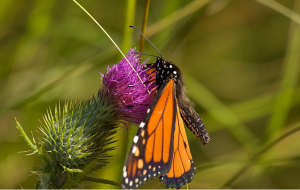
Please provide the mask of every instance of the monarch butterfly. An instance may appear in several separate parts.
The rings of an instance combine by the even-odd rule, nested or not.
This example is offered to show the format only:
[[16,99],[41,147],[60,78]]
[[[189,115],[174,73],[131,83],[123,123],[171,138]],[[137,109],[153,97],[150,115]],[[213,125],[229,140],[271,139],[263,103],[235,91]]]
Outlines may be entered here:
[[[137,132],[133,139],[133,142],[128,154],[123,170],[122,187],[127,189],[136,188],[143,184],[147,181],[156,177],[168,188],[180,188],[185,184],[193,180],[196,169],[193,162],[183,122],[183,119],[189,129],[200,139],[204,145],[210,140],[209,136],[203,123],[199,116],[191,106],[187,97],[182,74],[178,67],[172,63],[164,60],[162,57],[158,57],[155,64],[147,65],[146,68],[150,76],[149,82],[155,82],[157,86],[156,94],[143,120],[140,124]],[[146,37],[145,38],[153,45]]]

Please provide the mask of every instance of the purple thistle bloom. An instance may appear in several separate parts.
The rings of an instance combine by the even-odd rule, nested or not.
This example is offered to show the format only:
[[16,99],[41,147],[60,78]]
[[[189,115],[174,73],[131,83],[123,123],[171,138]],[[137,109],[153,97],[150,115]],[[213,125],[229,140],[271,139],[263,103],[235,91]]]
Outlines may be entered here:
[[[108,95],[108,97],[118,102],[118,108],[120,112],[121,110],[123,120],[131,122],[138,124],[142,121],[144,116],[152,101],[153,97],[152,92],[155,88],[155,83],[145,83],[145,82],[149,80],[149,74],[147,74],[145,69],[142,69],[148,60],[140,64],[141,54],[135,52],[135,47],[134,49],[130,49],[126,55],[127,58],[136,71],[137,73],[135,73],[124,57],[118,64],[114,65],[110,68],[108,68],[105,74],[100,74],[103,76],[102,83],[102,90],[104,94]],[[142,83],[138,78],[137,74],[139,75],[142,80]],[[145,88],[144,84],[147,86]]]

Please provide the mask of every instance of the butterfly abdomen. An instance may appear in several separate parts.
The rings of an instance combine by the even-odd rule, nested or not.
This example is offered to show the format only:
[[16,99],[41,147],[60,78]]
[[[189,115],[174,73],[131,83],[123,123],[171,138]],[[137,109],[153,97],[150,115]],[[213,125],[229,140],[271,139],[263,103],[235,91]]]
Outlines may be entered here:
[[190,107],[185,107],[182,109],[180,109],[181,115],[188,128],[201,140],[204,145],[208,143],[210,139],[209,135],[203,122],[199,116],[195,111],[195,110],[188,108]]

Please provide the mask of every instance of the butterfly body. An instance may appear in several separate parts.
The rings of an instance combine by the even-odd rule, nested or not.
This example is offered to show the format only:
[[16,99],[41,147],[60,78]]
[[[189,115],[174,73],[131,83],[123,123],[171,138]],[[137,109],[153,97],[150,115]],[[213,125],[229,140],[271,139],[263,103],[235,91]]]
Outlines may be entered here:
[[[176,84],[176,96],[178,103],[180,109],[181,115],[187,126],[197,137],[201,139],[201,140],[204,145],[208,143],[210,139],[203,122],[197,113],[192,107],[189,99],[187,98],[186,93],[186,88],[184,84],[183,76],[180,70],[176,65],[161,58],[157,58],[156,65],[155,63],[156,71],[156,85],[160,86],[165,81],[168,76],[171,76]],[[152,67],[153,68],[154,64]]]
[[156,94],[134,138],[123,169],[122,188],[136,188],[147,181],[156,177],[169,188],[179,188],[185,184],[193,180],[195,172],[195,168],[189,147],[183,122],[184,121],[189,129],[205,144],[209,141],[209,137],[205,127],[199,116],[191,106],[187,97],[182,74],[178,67],[172,63],[168,62],[161,58],[157,58],[156,63],[151,65],[147,65],[148,73],[151,75],[149,81],[155,82],[157,86]]

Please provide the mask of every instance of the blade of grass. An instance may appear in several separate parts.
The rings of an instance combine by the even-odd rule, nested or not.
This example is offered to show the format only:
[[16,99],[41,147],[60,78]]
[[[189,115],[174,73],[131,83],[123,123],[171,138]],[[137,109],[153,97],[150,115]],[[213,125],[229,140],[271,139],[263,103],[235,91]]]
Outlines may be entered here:
[[[159,35],[155,36],[155,43],[159,48],[161,50],[165,49],[165,47],[169,47],[170,40],[172,39],[173,35],[175,35],[179,32],[178,27],[178,25],[170,25],[170,26],[166,28],[159,32]],[[165,0],[162,4],[162,11],[160,15],[160,18],[164,18],[169,16],[170,15],[174,12],[178,10],[182,7],[182,5],[184,2],[180,0]]]
[[299,131],[300,130],[300,126],[296,127],[288,131],[279,137],[275,139],[275,140],[271,142],[262,149],[256,153],[256,154],[253,158],[253,159],[257,159],[260,155],[266,152],[280,142],[289,136]]
[[228,188],[230,188],[231,185],[246,172],[248,168],[257,162],[261,156],[274,146],[286,138],[300,130],[300,126],[297,127],[292,129],[280,136],[270,143],[266,144],[261,150],[256,153],[250,158],[248,163],[243,167],[231,178],[221,187],[221,189]]
[[[144,34],[145,36],[147,24],[148,18],[149,8],[150,4],[150,0],[146,0],[146,3],[144,13],[143,19],[142,30],[141,29],[142,34]],[[139,50],[142,54],[143,50],[144,42],[145,40],[143,36],[141,36],[140,45],[140,50]]]
[[[274,100],[275,96],[273,93],[271,93],[257,97],[244,101],[228,105],[229,109],[244,123],[261,118],[266,116],[272,112],[272,104]],[[291,105],[294,107],[298,106],[300,103],[300,87],[297,88],[296,87],[292,98],[292,100],[293,100]],[[206,112],[200,115],[204,118],[209,119],[208,117],[212,117],[209,115]],[[215,128],[216,130],[219,128]]]
[[83,180],[85,180],[98,183],[106,184],[120,187],[121,186],[120,184],[110,180],[105,179],[101,179],[88,176],[87,176],[83,178],[85,179]]
[[[254,135],[240,120],[229,108],[225,105],[211,92],[205,87],[198,82],[196,80],[186,73],[184,73],[186,83],[189,90],[189,94],[192,99],[198,104],[202,106],[205,110],[221,124],[229,130],[230,132],[245,150],[249,153],[253,145],[254,139],[257,139]],[[209,127],[208,130],[209,133]]]
[[[284,60],[283,67],[282,71],[283,71],[282,77],[280,83],[281,83],[278,92],[274,105],[273,114],[266,129],[265,135],[267,139],[275,135],[280,132],[280,131],[284,126],[290,110],[292,105],[291,106],[292,99],[295,89],[299,75],[300,67],[300,26],[292,22],[290,26],[290,30],[287,44],[286,53]],[[299,7],[300,4],[299,1],[295,1],[295,8]]]
[[34,93],[15,103],[11,105],[6,106],[3,108],[2,109],[0,113],[1,114],[5,113],[5,111],[19,108],[32,102],[41,96],[45,93],[52,89],[63,81],[69,79],[69,78],[77,76],[82,73],[86,71],[91,68],[91,65],[89,64],[85,64],[87,65],[81,65],[83,66],[79,68],[75,68],[65,73],[59,77],[54,81],[51,82],[47,85],[43,87],[42,87]]
[[255,1],[268,7],[282,14],[292,20],[298,24],[300,24],[300,15],[294,11],[273,0],[255,0]]
[[[32,102],[37,99],[41,96],[57,86],[62,83],[83,73],[88,70],[93,68],[97,66],[99,64],[90,64],[95,60],[96,60],[101,57],[102,61],[104,62],[117,54],[117,52],[115,48],[114,47],[110,47],[94,56],[84,60],[84,61],[78,64],[74,64],[74,67],[71,68],[66,70],[66,72],[57,77],[57,79],[53,81],[49,81],[49,83],[37,90],[28,96],[24,95],[24,98],[12,104],[3,106],[0,111],[0,115],[4,113],[8,110],[16,109],[20,107],[22,107]],[[74,63],[75,60],[72,59],[75,53],[71,53],[71,54],[63,58],[62,60],[67,60],[70,62]],[[106,65],[103,69],[103,70],[106,69]],[[79,52],[76,51],[77,55]]]
[[[238,103],[230,105],[230,109],[234,111],[243,122],[246,122],[263,117],[267,115],[272,112],[272,104],[274,100],[274,95],[275,94],[271,93],[270,94],[264,95],[253,99]],[[294,89],[291,106],[294,107],[298,106],[300,103],[300,89],[299,87]],[[259,107],[256,105],[260,105]]]
[[201,8],[211,1],[209,0],[196,0],[194,1],[193,1],[184,7],[176,11],[170,15],[162,19],[148,27],[147,36],[148,37],[150,37],[156,33],[171,25],[176,23],[177,22],[181,19],[193,13]]

